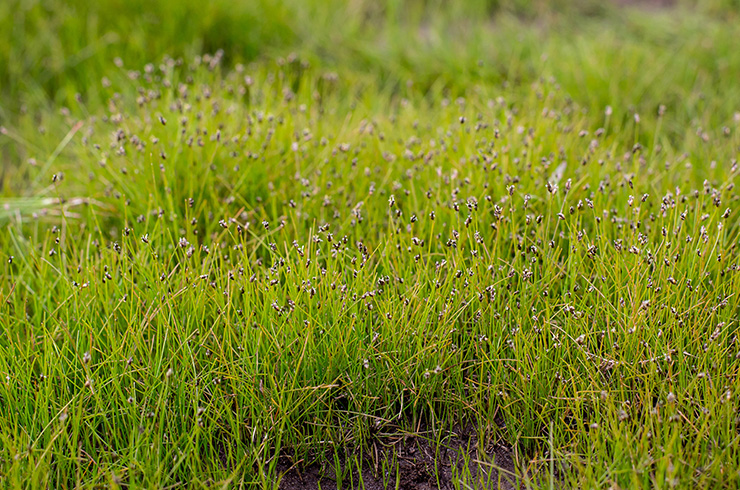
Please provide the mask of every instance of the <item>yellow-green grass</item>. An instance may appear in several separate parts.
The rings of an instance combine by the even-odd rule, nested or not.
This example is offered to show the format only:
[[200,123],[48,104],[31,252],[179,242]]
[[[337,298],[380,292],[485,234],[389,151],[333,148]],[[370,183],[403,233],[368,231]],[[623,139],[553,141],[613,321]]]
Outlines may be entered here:
[[[740,91],[729,77],[740,68],[731,9],[724,7],[724,19],[708,11],[580,13],[574,33],[566,31],[571,22],[535,5],[536,20],[500,14],[489,19],[455,3],[437,15],[390,2],[368,15],[377,34],[358,20],[339,26],[321,5],[282,5],[285,23],[296,21],[290,12],[325,12],[310,34],[292,28],[281,42],[268,42],[280,29],[267,27],[248,55],[241,27],[222,31],[224,52],[196,55],[209,31],[140,34],[157,42],[119,52],[115,42],[83,62],[68,80],[66,67],[45,81],[35,70],[18,66],[3,75],[15,85],[3,93],[3,156],[0,311],[0,485],[12,488],[219,486],[269,488],[280,485],[278,458],[350,468],[364,463],[361,453],[388,434],[410,433],[425,427],[436,445],[461,426],[475,427],[479,444],[466,457],[486,461],[486,450],[501,444],[514,449],[520,480],[531,487],[632,488],[736,488],[738,480],[738,268],[737,171]],[[267,5],[250,4],[242,9],[278,24]],[[462,470],[456,487],[474,486],[477,475]],[[58,18],[32,10],[38,23]],[[0,52],[15,64],[15,46]],[[169,58],[165,40],[177,38]],[[451,40],[448,29],[466,33]]]

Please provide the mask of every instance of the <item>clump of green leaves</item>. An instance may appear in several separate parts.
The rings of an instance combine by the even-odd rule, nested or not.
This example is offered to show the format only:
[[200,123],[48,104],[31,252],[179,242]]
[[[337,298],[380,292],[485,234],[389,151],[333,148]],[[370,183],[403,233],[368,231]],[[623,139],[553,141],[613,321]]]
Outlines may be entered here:
[[733,486],[738,474],[737,357],[738,224],[736,219],[738,120],[689,134],[679,148],[661,130],[672,124],[671,111],[657,110],[646,138],[640,113],[632,110],[629,126],[614,125],[612,107],[591,107],[589,114],[548,77],[526,87],[479,86],[462,97],[450,97],[442,90],[421,94],[410,86],[383,95],[294,55],[272,63],[221,70],[222,52],[191,59],[170,58],[135,69],[118,62],[97,88],[108,102],[91,113],[81,104],[52,117],[51,132],[26,136],[25,151],[43,153],[19,170],[51,213],[34,213],[24,201],[8,201],[0,241],[4,266],[0,312],[0,476],[12,485],[165,487],[187,481],[202,485],[228,481],[265,486],[278,481],[277,456],[323,461],[370,444],[382,434],[432,423],[439,431],[464,423],[479,429],[481,451],[501,442],[516,447],[529,469],[556,458],[560,479],[581,486]]

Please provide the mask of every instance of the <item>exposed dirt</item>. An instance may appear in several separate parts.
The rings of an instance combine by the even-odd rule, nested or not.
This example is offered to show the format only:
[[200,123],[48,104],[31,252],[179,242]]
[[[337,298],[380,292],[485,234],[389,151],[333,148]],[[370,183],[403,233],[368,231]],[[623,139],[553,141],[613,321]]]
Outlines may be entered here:
[[[477,439],[471,430],[460,431],[449,436],[436,448],[427,438],[420,435],[402,435],[395,437],[378,438],[373,445],[365,450],[362,457],[349,458],[362,461],[362,469],[353,468],[351,472],[344,465],[341,469],[343,475],[341,488],[379,490],[398,488],[402,490],[442,490],[453,489],[455,476],[462,474],[472,475],[478,484],[471,488],[512,490],[524,487],[516,484],[516,467],[510,450],[502,446],[491,448],[484,454],[477,454]],[[337,476],[333,465],[313,463],[308,465],[296,464],[288,458],[282,457],[278,464],[279,473],[283,475],[279,485],[280,490],[334,490],[339,488]],[[462,472],[465,461],[469,464],[467,471]],[[467,480],[468,485],[476,483]]]
[[658,8],[671,7],[676,4],[676,0],[612,0],[615,4],[622,6],[633,6],[637,7]]

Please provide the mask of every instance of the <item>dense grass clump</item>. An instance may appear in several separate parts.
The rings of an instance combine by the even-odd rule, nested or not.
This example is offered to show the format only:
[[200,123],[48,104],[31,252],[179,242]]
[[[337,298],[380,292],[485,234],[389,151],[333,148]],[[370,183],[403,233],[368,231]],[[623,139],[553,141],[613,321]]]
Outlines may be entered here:
[[[357,484],[352,471],[364,467],[390,488],[399,487],[400,455],[377,450],[413,436],[440,448],[465,430],[475,434],[455,468],[453,488],[495,488],[486,469],[501,467],[494,450],[509,447],[514,465],[498,473],[527,487],[604,488],[736,488],[740,478],[738,302],[740,264],[737,178],[740,147],[740,92],[723,77],[740,67],[740,58],[730,47],[737,26],[706,16],[709,46],[669,38],[674,29],[698,39],[696,19],[683,16],[660,25],[661,12],[651,14],[656,32],[636,17],[623,25],[592,18],[575,39],[564,37],[557,18],[548,33],[505,16],[496,29],[451,7],[445,17],[428,16],[412,1],[407,10],[362,10],[368,23],[381,26],[379,51],[343,45],[327,53],[336,19],[326,12],[324,37],[289,27],[298,6],[287,2],[253,38],[201,18],[191,34],[209,48],[216,32],[256,51],[138,59],[161,49],[143,42],[128,55],[109,60],[98,57],[73,77],[18,60],[20,47],[0,51],[10,64],[0,71],[5,87],[0,135],[3,167],[0,209],[0,486],[11,488],[129,488],[218,487],[277,488],[286,469],[314,466],[346,488]],[[440,27],[467,30],[470,52],[445,51],[435,42]],[[312,38],[308,52],[253,60],[264,43],[291,45]],[[32,2],[17,13],[42,26],[56,18]],[[337,27],[341,39],[369,39],[369,30],[358,21]],[[258,1],[234,10],[233,25],[266,11]],[[519,37],[492,54],[474,49],[514,33]],[[566,64],[550,60],[535,48],[541,35]],[[598,78],[609,61],[621,69],[606,86]],[[714,49],[724,54],[713,62],[692,57]],[[478,1],[479,14],[508,6]],[[643,63],[657,53],[664,64],[653,68]],[[174,51],[192,51],[183,34]],[[104,11],[89,10],[87,28]],[[324,11],[309,2],[304,13]],[[423,30],[403,36],[409,24]]]
[[[497,88],[476,90],[467,98],[383,97],[358,93],[339,78],[292,59],[249,73],[241,67],[222,75],[218,55],[184,61],[171,59],[111,77],[107,110],[65,115],[71,135],[51,165],[27,166],[27,180],[42,185],[33,215],[8,203],[4,212],[13,221],[3,233],[5,255],[0,368],[5,377],[2,394],[3,477],[9,482],[58,486],[112,482],[163,487],[189,479],[274,482],[277,453],[315,459],[368,445],[380,433],[432,423],[439,432],[465,422],[475,425],[483,442],[517,445],[528,457],[548,451],[570,467],[567,477],[591,484],[647,485],[663,481],[714,486],[738,475],[736,293],[738,289],[738,223],[734,217],[737,123],[678,154],[655,144],[624,145],[611,129],[609,107],[596,129],[553,80],[542,80],[517,99]],[[639,115],[631,131],[639,135]]]

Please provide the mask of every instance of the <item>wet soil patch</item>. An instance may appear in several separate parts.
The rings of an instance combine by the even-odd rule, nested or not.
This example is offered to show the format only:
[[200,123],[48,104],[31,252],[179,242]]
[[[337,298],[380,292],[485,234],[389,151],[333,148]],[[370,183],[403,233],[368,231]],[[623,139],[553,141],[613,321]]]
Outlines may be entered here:
[[665,8],[672,7],[676,5],[676,0],[613,0],[613,2],[619,6],[631,6],[635,7],[656,8]]
[[456,488],[454,484],[461,474],[467,476],[466,483],[477,489],[500,489],[505,490],[525,488],[523,481],[519,478],[512,451],[504,445],[495,445],[481,452],[474,431],[468,429],[457,431],[444,438],[440,444],[434,443],[431,433],[403,434],[396,436],[379,437],[368,447],[349,455],[339,469],[339,477],[330,456],[306,465],[282,456],[278,463],[278,474],[282,475],[279,485],[280,490],[332,490],[343,488],[374,490],[388,489],[413,490],[444,490]]

